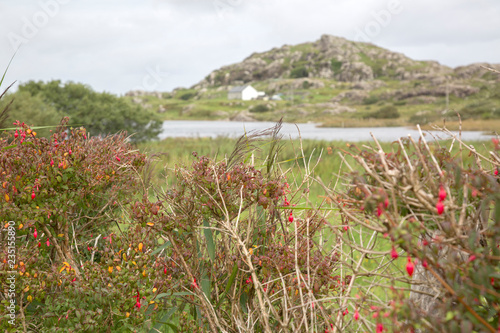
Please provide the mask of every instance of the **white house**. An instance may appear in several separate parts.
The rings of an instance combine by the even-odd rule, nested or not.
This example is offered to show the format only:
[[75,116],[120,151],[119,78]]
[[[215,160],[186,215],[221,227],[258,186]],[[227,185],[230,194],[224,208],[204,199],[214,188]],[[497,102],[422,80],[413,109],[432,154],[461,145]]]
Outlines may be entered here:
[[255,99],[256,99],[261,96],[264,96],[265,94],[264,92],[260,92],[255,89],[250,85],[246,85],[242,86],[237,86],[228,91],[228,99],[250,100]]

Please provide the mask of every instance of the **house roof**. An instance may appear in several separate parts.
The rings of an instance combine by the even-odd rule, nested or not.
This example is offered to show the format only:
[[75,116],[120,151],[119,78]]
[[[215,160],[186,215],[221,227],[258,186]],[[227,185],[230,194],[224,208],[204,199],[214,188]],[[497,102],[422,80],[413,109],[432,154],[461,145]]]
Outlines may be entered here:
[[250,86],[251,85],[245,85],[241,86],[238,86],[234,87],[230,90],[228,91],[231,92],[241,92],[246,88]]

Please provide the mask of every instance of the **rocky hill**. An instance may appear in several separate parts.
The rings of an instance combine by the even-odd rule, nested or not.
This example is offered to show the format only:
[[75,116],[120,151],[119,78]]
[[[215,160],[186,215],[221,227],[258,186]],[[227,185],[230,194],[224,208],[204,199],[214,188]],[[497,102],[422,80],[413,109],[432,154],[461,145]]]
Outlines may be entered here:
[[[456,120],[459,112],[466,128],[496,130],[500,127],[500,73],[500,64],[475,64],[454,68],[447,67],[435,61],[417,61],[369,43],[355,42],[338,37],[323,35],[318,41],[296,45],[287,45],[265,52],[252,54],[240,63],[229,65],[213,71],[197,84],[188,89],[178,88],[169,93],[132,91],[127,94],[131,101],[147,108],[152,108],[163,114],[164,119],[265,121],[275,121],[281,117],[288,122],[315,122],[330,126],[400,126],[437,123],[446,118],[447,124]],[[235,86],[249,83],[258,90],[267,93],[263,100],[241,101],[228,100],[228,91]]]
[[480,78],[489,75],[477,64],[453,69],[433,61],[415,61],[400,53],[392,52],[369,43],[355,42],[339,37],[324,35],[315,42],[291,46],[287,45],[261,53],[255,53],[239,63],[223,67],[212,72],[194,88],[202,88],[233,85],[273,79],[298,78],[311,78],[330,79],[342,82],[351,82],[370,81],[375,79],[410,80],[417,80],[434,81],[438,84],[443,82],[446,77],[460,79]]

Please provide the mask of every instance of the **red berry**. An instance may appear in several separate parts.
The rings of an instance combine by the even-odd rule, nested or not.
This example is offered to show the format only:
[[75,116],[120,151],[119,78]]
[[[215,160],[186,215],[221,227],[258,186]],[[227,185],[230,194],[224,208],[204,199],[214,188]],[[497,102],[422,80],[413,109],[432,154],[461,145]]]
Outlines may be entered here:
[[117,156],[115,157],[118,162],[119,162],[122,160]]
[[69,155],[73,154],[72,153],[71,147],[69,150]]
[[474,261],[476,258],[476,256],[475,255],[471,255],[468,260],[470,262]]
[[438,201],[437,205],[436,203],[436,208],[438,215],[440,215],[444,212],[444,208],[445,208],[443,203],[441,202],[443,201]]
[[384,327],[382,323],[378,323],[376,327],[376,333],[382,333],[384,331]]
[[424,260],[422,261],[422,265],[424,268],[428,268],[428,264],[426,260]]
[[36,240],[38,234],[37,232],[37,229],[35,228],[33,235]]
[[359,314],[358,310],[357,309],[355,310],[354,319],[355,321],[359,320],[360,315]]
[[294,218],[293,219],[293,215],[291,211],[288,219],[290,223],[293,222]]
[[166,266],[163,271],[164,271],[164,274],[167,274],[167,271]]
[[414,269],[414,265],[411,260],[411,257],[408,257],[408,261],[406,267],[407,272],[410,277],[412,277],[412,276]]
[[499,170],[497,169],[499,168],[495,169],[494,174],[496,176],[500,175],[499,174]]
[[440,186],[439,195],[439,199],[440,201],[444,201],[447,195],[446,191],[443,186]]
[[36,196],[34,191],[33,190],[31,197],[32,200],[34,200]]

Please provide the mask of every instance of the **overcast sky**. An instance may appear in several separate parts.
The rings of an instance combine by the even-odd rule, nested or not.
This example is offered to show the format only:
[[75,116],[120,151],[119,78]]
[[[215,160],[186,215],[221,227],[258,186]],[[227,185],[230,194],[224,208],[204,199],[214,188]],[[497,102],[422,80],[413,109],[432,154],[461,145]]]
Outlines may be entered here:
[[254,52],[260,52],[284,45],[318,40],[323,33],[354,40],[367,41],[418,60],[435,60],[452,67],[478,62],[500,63],[500,0],[217,0],[0,0],[0,71],[4,70],[15,50],[19,47],[4,83],[57,79],[88,84],[95,90],[121,94],[134,89],[169,91],[177,87],[188,87],[200,81],[213,70],[225,65],[239,62]]

